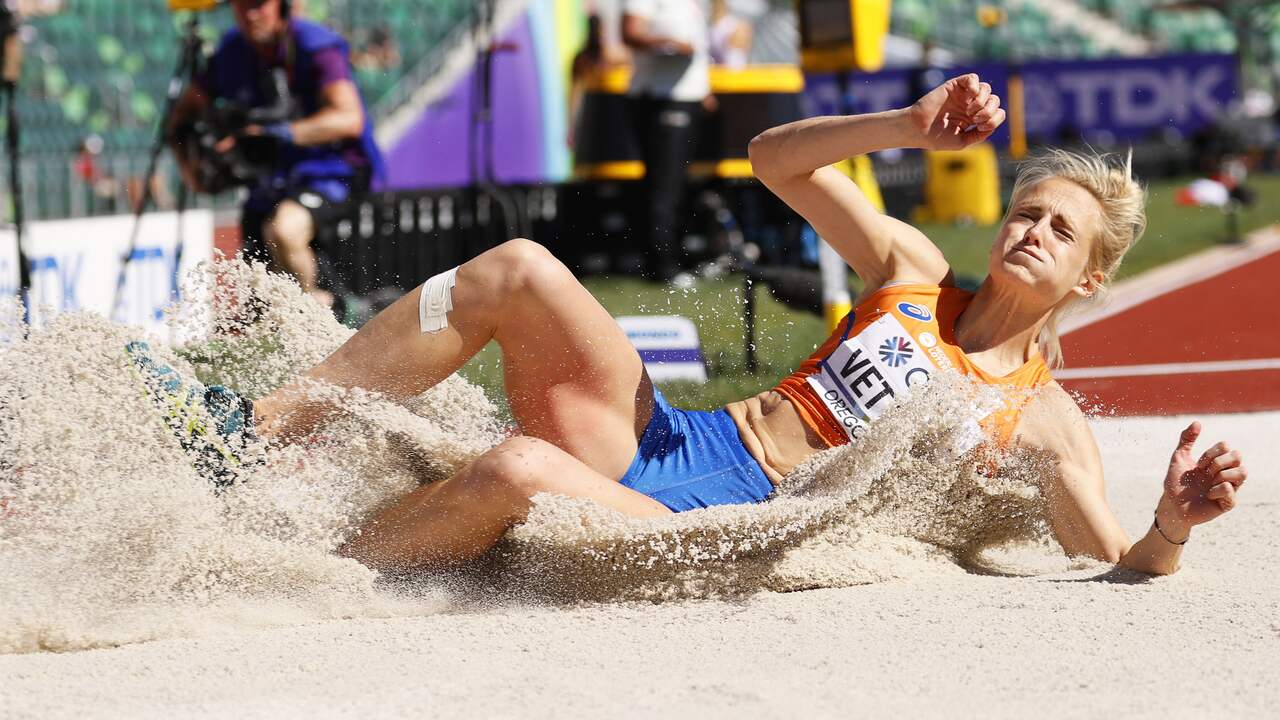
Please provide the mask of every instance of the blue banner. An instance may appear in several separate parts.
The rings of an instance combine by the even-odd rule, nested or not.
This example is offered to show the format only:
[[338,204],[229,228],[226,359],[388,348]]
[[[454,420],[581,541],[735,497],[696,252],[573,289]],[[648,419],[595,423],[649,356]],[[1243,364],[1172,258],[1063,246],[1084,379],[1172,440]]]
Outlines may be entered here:
[[[1094,139],[1105,134],[1116,140],[1142,139],[1172,129],[1187,136],[1223,114],[1238,92],[1235,58],[1230,55],[1175,55],[1159,57],[1030,62],[1020,65],[988,64],[961,65],[942,69],[894,69],[873,73],[806,75],[805,106],[810,115],[858,114],[906,107],[943,80],[974,71],[1007,103],[1009,75],[1020,74],[1023,80],[1026,129],[1030,142],[1053,143],[1080,137]],[[1009,143],[1008,122],[991,139],[1000,146]]]
[[[810,116],[872,113],[909,106],[921,96],[947,79],[971,72],[977,73],[982,80],[990,84],[994,92],[1002,97],[1007,86],[1008,68],[1002,64],[958,65],[944,69],[929,68],[891,69],[873,73],[831,73],[805,76],[805,109]],[[1007,124],[996,131],[991,141],[1002,145],[1009,143]]]
[[1172,129],[1185,137],[1222,116],[1237,94],[1236,59],[1231,55],[1177,55],[1166,57],[1110,59],[1081,62],[1038,62],[1025,64],[1020,68],[1025,90],[1026,126],[1029,139],[1052,142],[1078,135],[1088,138],[1108,132],[1118,140],[1136,140],[1151,137]]

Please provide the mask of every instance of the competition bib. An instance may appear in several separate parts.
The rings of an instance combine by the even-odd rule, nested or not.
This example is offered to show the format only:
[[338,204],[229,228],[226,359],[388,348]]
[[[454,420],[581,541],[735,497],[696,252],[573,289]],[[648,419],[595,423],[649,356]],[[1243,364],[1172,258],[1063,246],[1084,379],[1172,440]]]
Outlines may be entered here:
[[885,313],[854,336],[843,340],[830,355],[819,364],[820,371],[809,376],[806,380],[850,439],[858,438],[870,423],[891,407],[897,396],[927,382],[938,366],[930,360],[928,351],[937,345],[938,339],[930,333],[922,332],[919,338],[912,336],[894,315]]

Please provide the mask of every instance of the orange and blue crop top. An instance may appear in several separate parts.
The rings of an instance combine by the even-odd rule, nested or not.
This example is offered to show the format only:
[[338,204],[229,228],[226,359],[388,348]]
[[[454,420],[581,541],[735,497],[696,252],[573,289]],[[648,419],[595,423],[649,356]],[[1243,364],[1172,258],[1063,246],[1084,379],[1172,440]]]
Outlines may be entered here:
[[863,429],[892,405],[896,395],[928,379],[936,370],[953,370],[1006,391],[1006,406],[979,421],[985,433],[1003,444],[1011,439],[1028,392],[1052,380],[1048,367],[1038,354],[1012,373],[998,378],[977,367],[955,343],[955,322],[974,297],[971,291],[925,284],[900,284],[879,289],[854,308],[830,337],[795,371],[774,388],[794,404],[803,422],[829,446],[842,445],[859,436]]

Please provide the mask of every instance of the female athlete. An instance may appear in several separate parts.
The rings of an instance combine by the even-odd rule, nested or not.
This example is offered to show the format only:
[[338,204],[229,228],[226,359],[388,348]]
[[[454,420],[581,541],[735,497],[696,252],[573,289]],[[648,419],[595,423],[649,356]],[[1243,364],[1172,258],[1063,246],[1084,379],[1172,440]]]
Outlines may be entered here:
[[[1101,292],[1145,227],[1144,191],[1132,178],[1129,161],[1117,168],[1102,158],[1055,151],[1024,166],[990,252],[987,277],[975,293],[961,291],[942,253],[914,227],[877,212],[851,180],[830,166],[843,159],[889,148],[960,149],[987,139],[1006,118],[999,99],[975,74],[950,79],[907,108],[860,116],[810,118],[771,129],[752,140],[750,154],[757,177],[807,220],[857,272],[867,290],[837,331],[779,386],[711,413],[673,409],[647,378],[641,359],[617,324],[561,263],[533,241],[514,239],[428,281],[393,304],[302,378],[377,391],[393,398],[410,398],[450,375],[492,340],[502,347],[506,391],[520,431],[447,479],[418,488],[369,521],[340,551],[374,568],[398,570],[459,565],[479,556],[529,513],[532,495],[542,492],[583,497],[628,515],[648,517],[712,505],[764,501],[786,474],[811,454],[853,439],[907,387],[945,368],[1011,392],[1034,391],[1032,401],[1013,403],[980,425],[991,438],[1047,453],[1055,461],[1047,479],[1047,518],[1063,549],[1157,575],[1174,571],[1191,528],[1231,510],[1247,473],[1239,453],[1221,442],[1194,457],[1199,423],[1184,429],[1166,471],[1151,529],[1132,543],[1106,503],[1099,450],[1081,411],[1049,374],[1060,352],[1054,323],[1064,310]],[[251,403],[252,432],[280,443],[305,435],[333,411],[295,383]],[[175,387],[173,370],[155,365],[143,348],[133,348],[138,364]],[[227,391],[207,393],[212,409],[226,408]]]

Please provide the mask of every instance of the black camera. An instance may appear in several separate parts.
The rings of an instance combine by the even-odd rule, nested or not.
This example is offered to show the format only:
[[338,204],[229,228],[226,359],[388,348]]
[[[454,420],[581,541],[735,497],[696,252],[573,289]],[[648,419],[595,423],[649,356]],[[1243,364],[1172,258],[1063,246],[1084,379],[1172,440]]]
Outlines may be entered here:
[[[250,126],[267,126],[296,119],[298,112],[289,92],[283,71],[273,73],[269,89],[273,102],[266,106],[248,107],[222,99],[215,100],[204,115],[176,130],[177,142],[194,162],[195,171],[202,191],[215,194],[236,187],[253,185],[262,177],[274,171],[282,162],[285,146],[278,138],[268,135],[249,135],[244,132]],[[226,151],[219,151],[216,146],[226,137],[235,137],[234,147]]]

